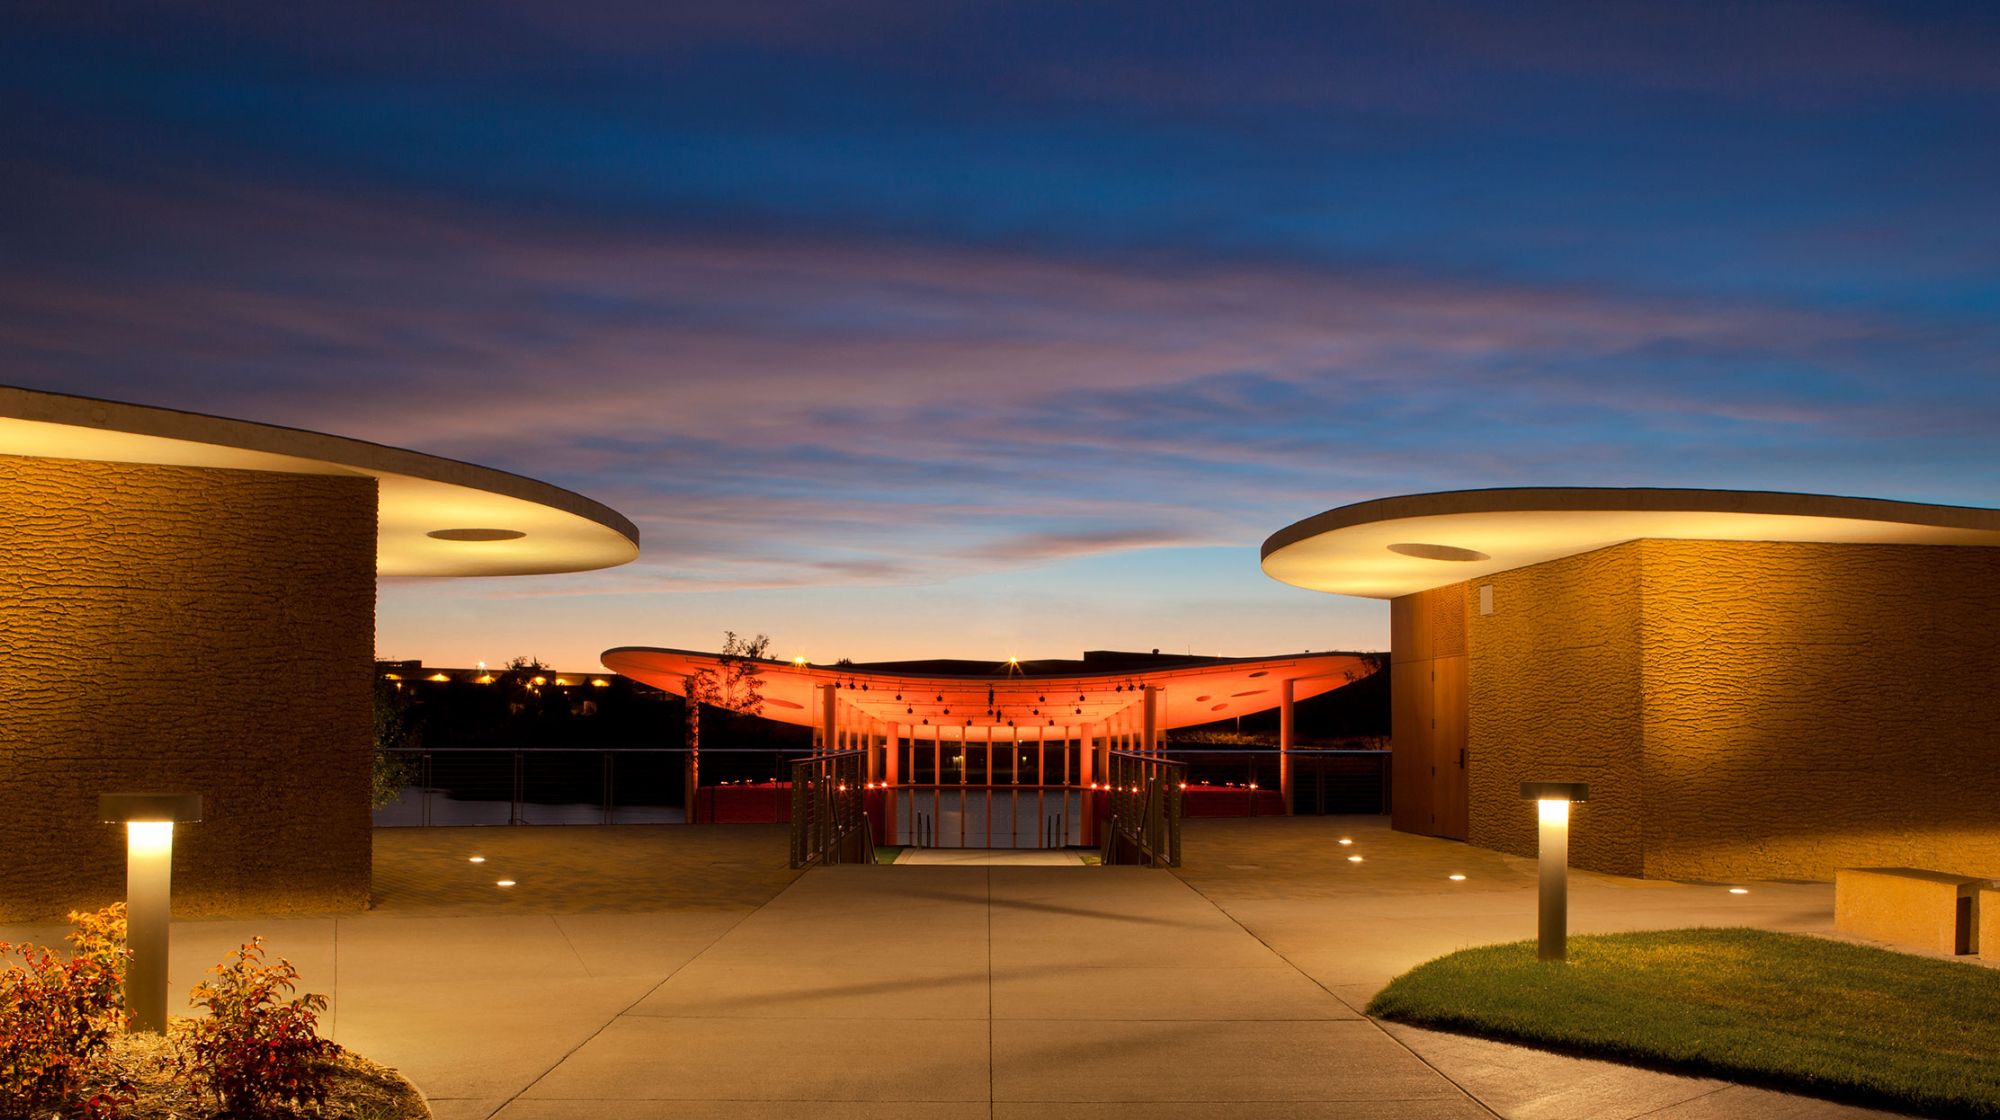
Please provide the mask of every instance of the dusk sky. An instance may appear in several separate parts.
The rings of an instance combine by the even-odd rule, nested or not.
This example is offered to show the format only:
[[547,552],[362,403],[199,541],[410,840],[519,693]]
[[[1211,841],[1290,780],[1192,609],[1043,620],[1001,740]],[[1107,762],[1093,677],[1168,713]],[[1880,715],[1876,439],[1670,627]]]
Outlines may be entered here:
[[1230,654],[1387,647],[1387,605],[1299,591],[1261,575],[1257,547],[1275,529],[1338,504],[1413,491],[1519,485],[1662,485],[1794,490],[1994,506],[2000,472],[2000,4],[1364,3],[606,3],[119,5],[11,3],[0,45],[0,382],[324,430],[512,470],[587,493],[632,517],[645,537],[637,564],[587,575],[382,584],[378,652],[455,666],[525,654],[577,670],[614,644],[716,648],[725,629],[768,633],[781,657],[1061,657],[1098,647]]

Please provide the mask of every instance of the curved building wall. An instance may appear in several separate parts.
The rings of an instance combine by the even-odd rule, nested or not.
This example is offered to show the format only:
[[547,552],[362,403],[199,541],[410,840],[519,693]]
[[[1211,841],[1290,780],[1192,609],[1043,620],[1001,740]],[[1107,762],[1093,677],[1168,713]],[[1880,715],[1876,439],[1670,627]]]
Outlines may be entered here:
[[205,797],[205,820],[176,829],[173,896],[177,915],[354,909],[367,904],[370,866],[371,675],[376,545],[376,484],[373,479],[0,456],[0,521],[9,534],[0,562],[0,808],[0,921],[38,920],[123,896],[124,856],[121,829],[97,821],[96,795],[117,790],[196,792]]
[[1517,797],[1520,780],[1588,780],[1593,798],[1573,818],[1572,857],[1579,867],[1673,879],[1828,878],[1841,867],[1904,865],[1972,875],[2000,875],[2000,707],[1990,699],[2000,679],[2000,549],[1964,547],[1643,540],[1470,581],[1468,602],[1490,584],[1493,613],[1468,609],[1470,841],[1527,856],[1534,851],[1534,813]]

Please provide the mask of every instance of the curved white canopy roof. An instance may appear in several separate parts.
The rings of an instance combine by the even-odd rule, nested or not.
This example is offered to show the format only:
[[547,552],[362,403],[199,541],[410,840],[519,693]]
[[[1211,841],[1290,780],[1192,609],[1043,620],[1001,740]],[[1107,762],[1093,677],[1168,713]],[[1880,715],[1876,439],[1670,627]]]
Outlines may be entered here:
[[1312,589],[1365,597],[1389,598],[1642,538],[1666,539],[1941,545],[2000,547],[2000,510],[1821,495],[1692,489],[1518,488],[1442,492],[1386,498],[1340,507],[1301,521],[1272,535],[1262,546],[1262,567],[1274,579]]
[[375,477],[379,484],[378,576],[450,576],[530,574],[591,570],[627,563],[638,556],[638,531],[628,519],[596,501],[536,480],[449,459],[316,432],[198,414],[11,387],[0,387],[0,455],[7,455],[293,473]]

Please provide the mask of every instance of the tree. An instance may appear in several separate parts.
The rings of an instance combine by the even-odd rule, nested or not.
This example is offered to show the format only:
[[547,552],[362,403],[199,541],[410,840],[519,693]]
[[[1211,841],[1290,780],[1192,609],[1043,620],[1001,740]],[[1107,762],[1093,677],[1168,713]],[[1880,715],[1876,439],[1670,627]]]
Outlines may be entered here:
[[700,710],[706,705],[740,715],[762,715],[760,664],[769,645],[769,637],[760,633],[753,639],[741,639],[734,631],[726,631],[724,645],[719,656],[719,671],[703,668],[684,676],[684,694],[686,698],[686,818],[691,824],[696,818],[696,799],[699,786]]
[[418,781],[418,768],[407,755],[392,752],[411,750],[420,744],[419,718],[408,696],[402,692],[399,684],[378,679],[374,683],[374,732],[375,746],[372,779],[372,808],[380,809],[398,800],[404,787]]

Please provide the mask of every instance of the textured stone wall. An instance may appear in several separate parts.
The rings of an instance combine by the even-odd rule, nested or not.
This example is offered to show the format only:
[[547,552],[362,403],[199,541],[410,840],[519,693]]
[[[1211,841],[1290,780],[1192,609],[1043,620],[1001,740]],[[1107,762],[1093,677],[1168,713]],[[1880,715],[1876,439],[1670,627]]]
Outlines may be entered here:
[[376,501],[373,479],[0,457],[0,702],[0,921],[35,920],[123,896],[123,830],[96,821],[96,796],[115,790],[199,791],[206,799],[204,821],[176,829],[174,902],[179,915],[360,908],[367,900],[370,858],[371,685]]
[[1515,782],[1533,777],[1590,781],[1593,801],[1577,813],[1571,844],[1576,864],[1598,870],[1676,879],[1827,878],[1839,867],[1905,865],[1971,875],[2000,876],[2000,707],[1990,700],[2000,676],[2000,549],[1642,540],[1474,581],[1494,585],[1495,613],[1471,617],[1472,842],[1522,854],[1533,852],[1532,816],[1516,798]]
[[1576,866],[1632,876],[1643,873],[1643,791],[1640,638],[1640,547],[1632,543],[1497,574],[1469,585],[1475,605],[1480,584],[1493,586],[1493,614],[1470,613],[1468,650],[1469,842],[1526,856],[1536,851],[1536,816],[1532,806],[1519,800],[1520,781],[1588,781],[1593,800],[1573,816],[1571,859]]
[[1970,875],[2000,876],[2000,656],[2000,549],[1904,546],[1642,541],[1645,607],[1643,624],[1648,812],[1646,874],[1687,880],[1747,876],[1827,879],[1840,867],[1909,866]]

